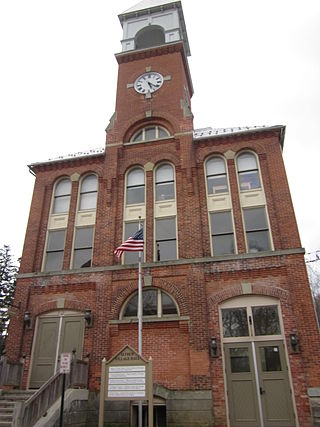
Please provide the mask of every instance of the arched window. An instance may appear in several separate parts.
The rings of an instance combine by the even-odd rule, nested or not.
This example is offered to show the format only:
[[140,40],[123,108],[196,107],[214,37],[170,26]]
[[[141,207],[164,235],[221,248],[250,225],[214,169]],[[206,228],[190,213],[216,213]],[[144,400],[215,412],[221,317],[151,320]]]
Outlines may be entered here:
[[[153,289],[144,289],[142,293],[143,317],[151,316],[161,318],[161,317],[172,316],[178,316],[178,310],[176,304],[172,298],[166,293],[159,289]],[[136,292],[127,302],[124,307],[122,311],[122,318],[128,318],[137,317],[138,303],[138,295]]]
[[206,169],[207,187],[208,195],[211,195],[228,192],[228,185],[226,169],[225,161],[219,157],[214,157],[209,159],[206,163]]
[[138,49],[142,49],[160,45],[165,44],[165,36],[163,28],[159,26],[153,25],[151,25],[144,28],[138,32],[135,38],[135,48]]
[[54,196],[53,207],[52,213],[54,214],[67,213],[69,210],[70,199],[71,189],[71,180],[68,178],[64,178],[58,182],[55,188]]
[[170,136],[170,133],[163,127],[155,125],[152,126],[144,127],[134,134],[135,135],[131,138],[131,142],[141,142],[153,140],[157,139],[166,138]]
[[145,177],[144,170],[140,168],[134,168],[128,173],[127,178],[127,185],[126,204],[128,205],[135,204],[144,203],[145,199]]
[[175,198],[174,181],[174,172],[173,167],[169,164],[161,164],[156,170],[155,177],[156,175],[156,189],[155,193],[156,201],[171,200]]
[[79,210],[95,209],[96,207],[97,198],[98,182],[97,176],[93,174],[89,174],[91,175],[87,175],[82,181],[81,184],[80,195]]
[[261,188],[258,166],[256,158],[254,154],[249,152],[241,153],[237,158],[237,165],[240,189],[241,191],[252,190]]

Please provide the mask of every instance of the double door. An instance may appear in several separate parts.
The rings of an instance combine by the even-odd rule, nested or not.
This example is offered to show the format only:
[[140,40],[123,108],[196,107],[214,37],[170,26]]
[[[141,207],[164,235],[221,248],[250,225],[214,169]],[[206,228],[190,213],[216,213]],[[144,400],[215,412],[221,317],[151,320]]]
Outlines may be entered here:
[[59,354],[67,352],[71,353],[75,348],[78,359],[81,358],[82,350],[84,327],[84,317],[77,315],[67,315],[65,316],[46,316],[38,318],[37,327],[33,349],[32,366],[29,385],[29,388],[38,388],[48,380],[53,375],[57,372],[59,361]]
[[230,427],[292,427],[296,426],[287,366],[283,341],[250,341],[224,344],[224,350],[230,423]]

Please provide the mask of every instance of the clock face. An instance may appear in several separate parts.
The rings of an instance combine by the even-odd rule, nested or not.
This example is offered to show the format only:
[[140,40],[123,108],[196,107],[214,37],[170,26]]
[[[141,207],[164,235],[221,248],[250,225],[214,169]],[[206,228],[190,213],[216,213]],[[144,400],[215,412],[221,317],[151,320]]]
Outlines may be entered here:
[[163,77],[160,73],[154,72],[147,72],[138,77],[135,82],[134,85],[135,90],[139,93],[143,94],[152,93],[159,89],[162,86],[163,82]]

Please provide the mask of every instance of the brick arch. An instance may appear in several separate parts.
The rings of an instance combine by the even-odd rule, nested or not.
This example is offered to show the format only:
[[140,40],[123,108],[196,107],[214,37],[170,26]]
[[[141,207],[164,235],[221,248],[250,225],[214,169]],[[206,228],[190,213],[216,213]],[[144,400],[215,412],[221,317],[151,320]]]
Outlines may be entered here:
[[[177,304],[179,309],[180,315],[184,316],[189,314],[187,303],[180,289],[175,285],[164,280],[157,280],[156,284],[151,287],[156,288],[166,291],[169,295],[173,297]],[[118,319],[123,305],[131,295],[137,292],[137,281],[132,281],[127,284],[125,288],[119,290],[117,294],[114,298],[113,306],[111,312],[111,318],[114,320]]]
[[153,116],[149,118],[145,118],[145,114],[140,114],[135,116],[130,120],[126,121],[126,127],[119,135],[119,139],[125,141],[123,142],[128,142],[135,132],[140,128],[153,124],[162,126],[168,129],[169,133],[173,135],[180,130],[179,123],[175,117],[169,113],[161,111],[162,112],[154,112]]
[[243,297],[254,295],[267,296],[277,298],[281,301],[287,302],[289,299],[289,292],[281,288],[272,286],[256,284],[252,285],[252,294],[245,294],[243,293],[241,284],[237,284],[220,291],[209,297],[209,306],[212,311],[220,304],[225,301],[232,298],[240,296],[245,296]]
[[64,303],[64,307],[58,307],[58,299],[54,300],[52,300],[42,304],[35,309],[32,314],[36,317],[40,315],[45,314],[51,311],[64,310],[70,310],[82,312],[84,313],[85,311],[88,307],[88,305],[81,301],[75,300],[65,300]]
[[226,160],[224,153],[225,153],[225,147],[221,146],[221,147],[208,146],[203,148],[198,152],[197,159],[197,163],[203,164],[209,157],[219,156],[225,159]]

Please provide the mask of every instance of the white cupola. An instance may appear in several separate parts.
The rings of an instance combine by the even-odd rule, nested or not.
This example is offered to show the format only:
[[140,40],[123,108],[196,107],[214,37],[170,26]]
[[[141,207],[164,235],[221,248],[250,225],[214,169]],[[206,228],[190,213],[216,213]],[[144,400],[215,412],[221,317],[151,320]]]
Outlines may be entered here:
[[149,48],[153,47],[181,41],[183,42],[186,55],[190,57],[190,51],[186,29],[182,8],[181,1],[155,0],[144,0],[119,15],[119,19],[123,28],[122,52]]

